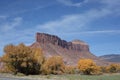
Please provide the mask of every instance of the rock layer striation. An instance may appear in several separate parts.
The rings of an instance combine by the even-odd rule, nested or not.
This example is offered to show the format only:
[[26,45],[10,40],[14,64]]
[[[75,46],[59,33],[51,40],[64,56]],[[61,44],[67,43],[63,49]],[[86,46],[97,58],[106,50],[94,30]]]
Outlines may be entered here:
[[54,35],[51,35],[43,33],[37,33],[36,36],[36,42],[44,44],[48,43],[46,44],[50,43],[54,45],[56,45],[69,50],[73,50],[80,51],[89,52],[89,45],[88,47],[87,43],[84,42],[79,40],[75,40],[71,42],[68,42],[64,40],[62,40],[58,37]]

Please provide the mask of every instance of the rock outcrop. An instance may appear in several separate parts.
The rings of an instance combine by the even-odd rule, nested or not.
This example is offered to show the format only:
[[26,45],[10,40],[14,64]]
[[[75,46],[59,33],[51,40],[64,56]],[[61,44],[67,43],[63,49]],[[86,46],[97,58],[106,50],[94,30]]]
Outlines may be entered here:
[[54,55],[61,56],[62,56],[64,61],[67,65],[76,65],[79,59],[82,58],[88,58],[93,59],[96,63],[101,64],[101,63],[98,59],[98,57],[97,57],[90,52],[88,44],[82,41],[78,40],[76,40],[69,42],[66,41],[61,39],[58,37],[57,36],[44,33],[37,33],[36,36],[36,42],[31,45],[31,47],[33,47],[42,48],[43,50],[44,55],[47,57],[56,56]]
[[68,42],[64,40],[62,40],[58,37],[54,35],[51,35],[43,33],[37,33],[36,36],[36,42],[44,44],[48,43],[46,44],[50,43],[54,45],[61,46],[63,48],[65,48],[69,50],[73,50],[80,51],[89,52],[89,48],[87,44],[87,43],[84,42],[79,40],[75,40],[71,42]]

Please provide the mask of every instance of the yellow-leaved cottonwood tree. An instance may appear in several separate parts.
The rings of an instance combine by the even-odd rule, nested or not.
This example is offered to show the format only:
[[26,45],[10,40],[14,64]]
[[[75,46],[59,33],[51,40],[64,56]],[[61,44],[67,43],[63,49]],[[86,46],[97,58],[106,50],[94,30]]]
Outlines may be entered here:
[[65,65],[64,64],[62,57],[58,56],[53,56],[49,58],[48,58],[44,64],[43,67],[43,73],[46,74],[60,74],[64,72]]
[[17,72],[23,73],[27,75],[30,74],[38,74],[40,70],[42,62],[44,61],[44,57],[42,53],[41,49],[37,49],[31,48],[27,46],[23,45],[25,44],[20,44],[16,46],[15,46],[11,44],[6,46],[5,45],[4,50],[5,54],[3,55],[2,60],[3,61],[10,71],[14,72],[14,74],[17,74]]
[[106,67],[107,71],[107,72],[114,73],[120,72],[120,65],[118,64],[110,64],[110,65]]
[[80,59],[78,63],[78,68],[82,73],[87,75],[94,74],[98,74],[100,71],[100,67],[95,64],[93,60],[89,59]]

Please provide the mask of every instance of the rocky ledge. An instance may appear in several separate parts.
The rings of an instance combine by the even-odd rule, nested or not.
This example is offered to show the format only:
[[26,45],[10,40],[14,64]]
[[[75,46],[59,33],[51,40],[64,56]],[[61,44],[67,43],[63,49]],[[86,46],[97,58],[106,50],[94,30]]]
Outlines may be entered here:
[[69,42],[66,41],[61,39],[58,37],[54,35],[50,35],[45,33],[37,33],[36,36],[36,42],[44,44],[52,43],[51,44],[59,46],[63,48],[65,48],[69,50],[73,50],[85,52],[89,52],[89,45],[88,47],[87,43],[84,42],[79,40],[76,40]]

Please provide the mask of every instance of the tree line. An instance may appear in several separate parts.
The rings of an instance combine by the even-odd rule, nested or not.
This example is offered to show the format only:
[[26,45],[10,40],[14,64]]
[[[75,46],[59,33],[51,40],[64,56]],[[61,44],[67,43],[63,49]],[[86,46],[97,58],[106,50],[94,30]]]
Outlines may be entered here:
[[62,57],[58,56],[54,56],[47,58],[46,59],[43,53],[42,49],[38,48],[31,48],[27,46],[26,46],[22,43],[18,45],[17,46],[12,44],[6,45],[4,48],[4,52],[6,53],[2,56],[1,60],[4,64],[4,66],[0,71],[1,72],[7,72],[14,73],[16,75],[18,73],[22,73],[26,75],[33,74],[31,75],[38,74],[46,74],[44,75],[51,74],[74,74],[78,73],[90,75],[94,74],[111,73],[115,73],[120,72],[120,65],[118,64],[113,64],[106,66],[100,66],[96,65],[96,64],[93,60],[89,59],[80,59],[78,62],[77,66],[71,66],[65,65]]

